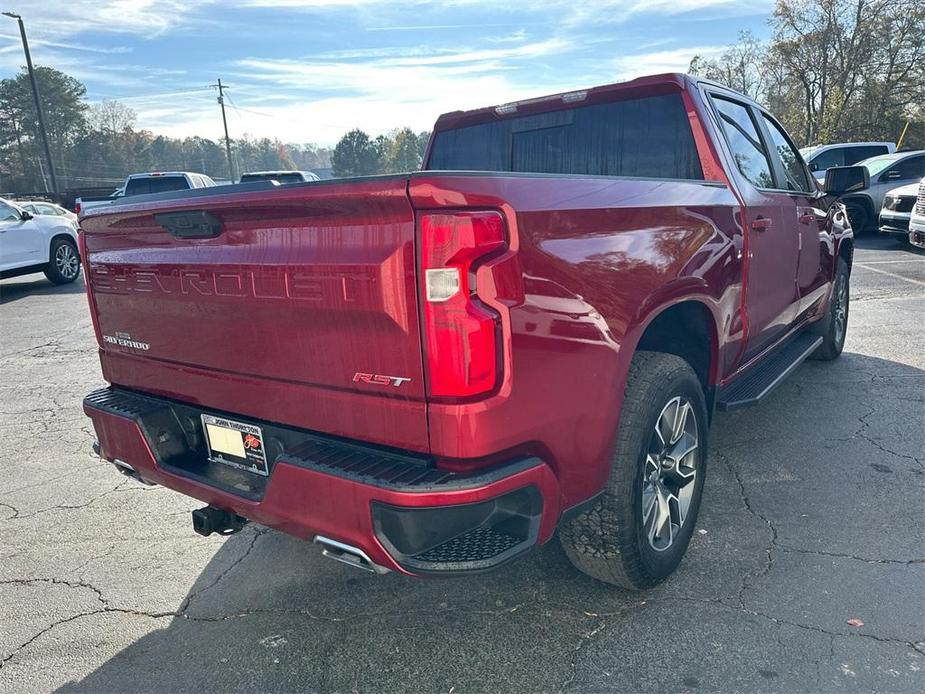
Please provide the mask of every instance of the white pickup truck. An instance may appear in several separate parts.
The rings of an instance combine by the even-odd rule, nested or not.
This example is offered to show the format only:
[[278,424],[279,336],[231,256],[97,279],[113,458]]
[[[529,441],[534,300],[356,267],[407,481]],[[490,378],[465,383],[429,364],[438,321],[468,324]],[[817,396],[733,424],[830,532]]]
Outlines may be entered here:
[[119,198],[137,195],[175,191],[215,186],[215,182],[208,176],[199,173],[175,172],[156,172],[132,174],[127,177],[124,185],[114,193],[108,196],[96,197],[85,197],[77,198],[75,202],[75,212],[79,215],[90,209],[106,205]]

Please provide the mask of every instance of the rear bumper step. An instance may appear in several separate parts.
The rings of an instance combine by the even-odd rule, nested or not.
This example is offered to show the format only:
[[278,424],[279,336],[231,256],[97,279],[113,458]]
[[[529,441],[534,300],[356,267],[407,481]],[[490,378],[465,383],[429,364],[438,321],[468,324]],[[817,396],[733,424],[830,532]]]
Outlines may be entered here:
[[558,517],[559,484],[550,467],[538,458],[522,458],[484,472],[456,473],[438,469],[425,457],[327,437],[266,422],[257,422],[268,442],[274,442],[267,477],[210,461],[197,427],[203,412],[248,421],[235,415],[202,410],[186,404],[119,389],[104,389],[87,395],[83,409],[94,421],[101,458],[126,464],[136,475],[206,502],[217,511],[272,527],[306,539],[321,537],[328,556],[361,568],[391,570],[414,575],[483,571],[501,565],[551,537]]
[[763,358],[759,363],[719,390],[716,403],[717,409],[726,411],[756,404],[768,395],[802,364],[819,346],[824,341],[822,337],[808,332],[804,332],[793,338],[773,353]]

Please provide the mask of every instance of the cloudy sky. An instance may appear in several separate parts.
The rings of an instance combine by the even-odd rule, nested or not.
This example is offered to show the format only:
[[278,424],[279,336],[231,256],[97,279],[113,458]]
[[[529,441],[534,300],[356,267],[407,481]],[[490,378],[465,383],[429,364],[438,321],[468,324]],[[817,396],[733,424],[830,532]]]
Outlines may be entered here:
[[[221,134],[221,121],[211,84],[220,76],[230,87],[229,128],[233,137],[243,135],[278,137],[285,141],[332,144],[346,131],[356,126],[375,134],[406,125],[418,130],[429,129],[440,112],[477,107],[632,78],[644,74],[685,69],[694,54],[714,56],[744,28],[765,38],[772,0],[439,0],[21,0],[2,0],[2,9],[18,12],[25,18],[35,64],[52,66],[82,80],[90,100],[119,99],[138,112],[137,126],[173,136],[198,135],[217,139]],[[0,76],[12,76],[24,62],[15,21],[0,16]]]

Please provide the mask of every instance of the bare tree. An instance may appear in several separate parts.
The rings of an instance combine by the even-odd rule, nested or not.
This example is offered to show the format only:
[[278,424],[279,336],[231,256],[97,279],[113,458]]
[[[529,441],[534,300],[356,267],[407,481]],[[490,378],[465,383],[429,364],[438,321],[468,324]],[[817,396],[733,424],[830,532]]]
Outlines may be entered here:
[[120,133],[132,128],[136,120],[136,112],[121,102],[112,100],[105,100],[90,107],[88,121],[93,129],[106,133]]
[[695,56],[690,63],[690,72],[723,83],[734,89],[755,99],[762,98],[768,85],[765,72],[769,49],[749,31],[739,31],[737,42],[731,46],[716,60],[705,59],[701,56]]
[[906,122],[912,123],[905,144],[925,146],[925,4],[920,0],[777,0],[771,20],[774,30],[773,39],[765,46],[747,31],[715,61],[697,57],[691,62],[690,71],[721,82],[765,104],[783,123],[800,144],[858,140],[897,140]]
[[[925,100],[925,5],[919,0],[778,0],[773,15],[775,31],[770,51],[784,68],[786,80],[799,91],[803,107],[802,138],[806,143],[866,137],[878,129],[883,137],[907,119],[921,117],[921,105]],[[890,139],[895,139],[900,132],[890,132]]]

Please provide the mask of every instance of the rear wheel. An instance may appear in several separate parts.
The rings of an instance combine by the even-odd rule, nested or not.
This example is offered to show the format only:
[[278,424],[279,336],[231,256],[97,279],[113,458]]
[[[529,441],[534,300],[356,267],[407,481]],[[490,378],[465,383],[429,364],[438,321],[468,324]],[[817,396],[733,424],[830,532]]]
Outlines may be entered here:
[[616,446],[606,489],[591,508],[559,527],[560,540],[568,557],[576,567],[593,578],[626,588],[641,589],[652,587],[668,577],[679,564],[687,548],[700,507],[707,458],[707,414],[703,390],[694,372],[685,361],[673,355],[651,352],[638,352],[633,359],[627,381]]
[[80,263],[77,246],[71,239],[59,237],[53,240],[50,250],[49,262],[44,272],[47,278],[54,284],[67,284],[75,281],[80,273]]
[[818,360],[833,360],[839,356],[843,349],[847,331],[850,295],[850,273],[846,261],[842,258],[838,258],[835,279],[827,313],[820,325],[820,333],[823,337],[823,342],[813,354],[811,358]]

